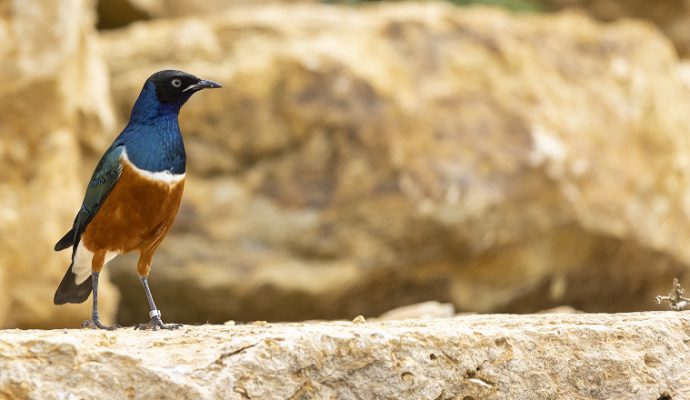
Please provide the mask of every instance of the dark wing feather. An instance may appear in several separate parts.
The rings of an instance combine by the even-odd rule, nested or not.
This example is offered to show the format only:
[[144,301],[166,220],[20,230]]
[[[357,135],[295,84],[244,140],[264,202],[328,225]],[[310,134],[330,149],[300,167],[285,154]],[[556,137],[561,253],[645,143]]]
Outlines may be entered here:
[[74,230],[72,227],[55,245],[54,250],[56,251],[60,251],[72,246],[73,242],[74,234]]
[[122,167],[120,157],[125,148],[121,145],[114,145],[105,153],[99,162],[91,178],[81,207],[75,218],[72,229],[59,240],[55,246],[55,250],[59,251],[71,246],[76,247],[82,234],[103,203],[121,175]]

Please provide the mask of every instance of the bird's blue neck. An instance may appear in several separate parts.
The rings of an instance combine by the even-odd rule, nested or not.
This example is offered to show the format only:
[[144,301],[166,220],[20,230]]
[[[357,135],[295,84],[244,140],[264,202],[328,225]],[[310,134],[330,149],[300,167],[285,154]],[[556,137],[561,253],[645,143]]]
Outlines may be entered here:
[[153,172],[168,171],[174,174],[180,174],[185,172],[186,156],[178,121],[178,117],[181,105],[160,102],[156,96],[155,87],[147,82],[133,108],[129,122],[127,126],[116,140],[114,145],[124,145],[130,161],[138,168]]

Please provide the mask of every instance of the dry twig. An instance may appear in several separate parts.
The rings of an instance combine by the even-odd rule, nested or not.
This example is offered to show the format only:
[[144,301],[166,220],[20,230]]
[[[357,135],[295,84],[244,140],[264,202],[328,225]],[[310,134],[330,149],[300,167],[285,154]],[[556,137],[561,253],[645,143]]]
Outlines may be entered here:
[[656,296],[656,300],[659,305],[664,301],[668,301],[669,305],[668,309],[672,311],[682,311],[690,302],[690,298],[683,297],[685,290],[681,286],[677,278],[674,278],[673,283],[673,287],[667,296]]

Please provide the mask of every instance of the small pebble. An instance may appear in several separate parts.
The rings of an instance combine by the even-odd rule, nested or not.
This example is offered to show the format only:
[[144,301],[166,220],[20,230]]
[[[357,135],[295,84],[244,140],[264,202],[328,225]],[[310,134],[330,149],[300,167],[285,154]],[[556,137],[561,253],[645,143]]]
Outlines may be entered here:
[[361,324],[366,323],[366,320],[364,316],[360,315],[357,315],[352,321],[353,324]]

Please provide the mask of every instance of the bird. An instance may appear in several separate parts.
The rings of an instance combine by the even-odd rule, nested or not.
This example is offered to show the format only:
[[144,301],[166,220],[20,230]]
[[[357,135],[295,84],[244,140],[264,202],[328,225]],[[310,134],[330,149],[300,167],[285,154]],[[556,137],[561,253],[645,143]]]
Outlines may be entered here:
[[150,307],[149,322],[136,325],[134,329],[178,329],[181,324],[165,324],[151,294],[148,281],[153,256],[169,230],[177,213],[184,188],[186,169],[186,154],[178,120],[180,109],[195,92],[210,88],[222,88],[221,84],[177,70],[164,70],[155,73],[147,79],[132,109],[127,125],[106,150],[95,168],[87,187],[82,204],[76,215],[72,228],[53,246],[56,252],[72,247],[71,263],[55,292],[53,304],[82,303],[92,294],[92,318],[84,322],[85,327],[112,330],[119,326],[106,326],[100,320],[98,312],[98,279],[103,267],[117,255],[139,251],[137,271]]

